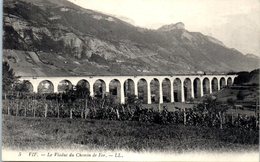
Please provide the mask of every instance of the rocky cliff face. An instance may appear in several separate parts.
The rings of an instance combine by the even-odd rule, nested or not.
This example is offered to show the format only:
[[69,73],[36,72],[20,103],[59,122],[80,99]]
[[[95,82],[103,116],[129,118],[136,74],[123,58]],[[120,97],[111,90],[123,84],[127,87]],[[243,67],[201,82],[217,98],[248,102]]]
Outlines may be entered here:
[[238,51],[225,47],[222,43],[214,38],[206,36],[200,33],[186,31],[184,23],[180,23],[163,26],[157,30],[149,30],[135,27],[119,19],[90,10],[83,9],[65,0],[4,0],[4,59],[8,60],[18,74],[30,76],[35,75],[43,76],[62,75],[101,75],[105,74],[118,75],[164,74],[189,73],[194,73],[198,71],[215,72],[222,72],[246,70],[251,70],[258,67],[258,59],[245,56]]
[[179,22],[175,24],[165,25],[159,28],[158,31],[166,31],[181,30],[185,30],[185,26],[184,23],[180,22]]

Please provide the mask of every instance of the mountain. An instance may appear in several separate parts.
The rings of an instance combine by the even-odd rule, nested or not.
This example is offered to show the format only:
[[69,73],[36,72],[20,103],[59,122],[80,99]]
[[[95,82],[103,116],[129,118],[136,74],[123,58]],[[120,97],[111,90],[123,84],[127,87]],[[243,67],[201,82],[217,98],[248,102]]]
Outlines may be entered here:
[[181,22],[164,26],[156,30],[146,29],[134,26],[113,16],[103,14],[92,10],[84,9],[72,3],[65,0],[4,0],[4,34],[3,39],[4,55],[4,59],[8,61],[19,76],[38,76],[91,75],[130,75],[163,74],[194,73],[198,71],[213,72],[222,72],[248,70],[255,69],[259,67],[258,59],[246,56],[237,50],[228,48],[220,41],[212,37],[207,36],[197,32],[191,32],[185,29],[185,25]]

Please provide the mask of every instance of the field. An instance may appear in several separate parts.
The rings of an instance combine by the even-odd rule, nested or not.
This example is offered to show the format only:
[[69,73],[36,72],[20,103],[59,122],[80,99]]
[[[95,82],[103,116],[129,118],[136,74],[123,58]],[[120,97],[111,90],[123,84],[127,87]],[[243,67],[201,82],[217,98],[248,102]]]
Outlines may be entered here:
[[167,124],[163,125],[152,123],[145,123],[134,121],[117,121],[103,120],[81,119],[42,118],[19,117],[3,115],[3,149],[19,149],[23,150],[32,149],[80,149],[84,150],[93,149],[98,149],[111,150],[122,149],[128,151],[140,151],[187,152],[196,150],[207,151],[228,152],[249,150],[254,151],[258,151],[259,136],[259,132],[251,130],[241,130],[237,128],[222,129],[205,127],[190,126],[186,126],[179,124]]
[[[189,108],[189,109],[193,108],[194,104],[195,105],[197,104],[189,103],[184,103],[176,102],[174,103],[166,103],[160,104],[160,110],[162,110],[164,106],[166,107],[168,111],[173,111],[171,112],[178,110],[175,108],[181,108],[181,109],[185,108]],[[241,109],[239,109],[231,108],[226,111],[226,114],[234,114],[232,115],[237,116],[239,114],[241,115],[256,116],[256,111],[258,114],[259,110],[250,110],[245,108]],[[156,111],[158,111],[158,104],[143,104],[142,106],[145,108],[152,109]],[[242,104],[245,105],[245,103]]]

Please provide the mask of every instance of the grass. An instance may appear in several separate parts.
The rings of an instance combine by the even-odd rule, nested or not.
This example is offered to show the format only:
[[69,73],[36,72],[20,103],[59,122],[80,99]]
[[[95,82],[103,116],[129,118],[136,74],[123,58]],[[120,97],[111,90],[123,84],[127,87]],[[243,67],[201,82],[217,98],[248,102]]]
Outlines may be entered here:
[[[258,142],[251,142],[254,144],[241,144],[238,142],[230,139],[237,139],[235,130],[220,130],[216,128],[201,128],[193,126],[175,125],[162,125],[151,123],[143,123],[132,121],[121,121],[72,119],[42,118],[30,118],[10,116],[3,116],[3,149],[20,149],[24,150],[33,149],[77,149],[84,150],[93,149],[114,150],[121,149],[131,151],[164,151],[185,152],[197,150],[206,151],[237,151],[250,150],[254,151],[258,150]],[[256,135],[258,139],[257,132]]]

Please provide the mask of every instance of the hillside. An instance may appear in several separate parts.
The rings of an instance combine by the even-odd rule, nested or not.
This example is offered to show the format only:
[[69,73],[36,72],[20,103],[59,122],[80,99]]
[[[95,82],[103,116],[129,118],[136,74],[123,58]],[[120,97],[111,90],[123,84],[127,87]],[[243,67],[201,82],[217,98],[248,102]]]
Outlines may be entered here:
[[245,72],[247,71],[237,73],[238,77],[236,77],[234,81],[234,85],[230,87],[227,87],[213,94],[212,95],[216,96],[218,101],[230,103],[233,103],[237,105],[243,105],[244,108],[247,108],[252,110],[256,110],[256,105],[259,105],[259,95],[260,91],[259,86],[259,78],[260,72],[259,74],[260,69],[257,69],[250,72]]
[[150,30],[136,27],[117,18],[90,10],[81,8],[65,0],[4,0],[4,59],[8,60],[18,75],[27,76],[51,76],[74,75],[130,75],[193,73],[198,71],[215,72],[221,72],[251,70],[259,67],[259,60],[251,56],[246,56],[234,49],[227,48],[221,41],[197,32],[191,32],[185,29],[185,25],[181,22],[174,24],[163,26],[157,30]]

